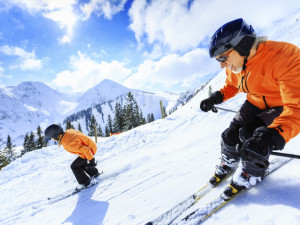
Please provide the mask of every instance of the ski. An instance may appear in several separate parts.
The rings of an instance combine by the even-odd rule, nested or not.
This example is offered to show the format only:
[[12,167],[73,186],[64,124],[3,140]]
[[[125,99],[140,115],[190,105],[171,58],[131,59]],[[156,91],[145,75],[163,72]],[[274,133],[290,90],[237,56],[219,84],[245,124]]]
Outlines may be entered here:
[[[250,189],[246,189],[240,192],[239,192],[231,198],[225,201],[221,196],[220,196],[213,200],[209,202],[205,205],[198,208],[186,216],[178,222],[173,225],[180,225],[185,224],[189,221],[189,224],[199,224],[201,223],[224,206],[230,202],[237,196],[246,191]],[[269,168],[265,176],[266,176],[277,170],[279,168],[292,160],[291,158],[275,158],[270,164]]]
[[230,176],[233,173],[230,173],[220,182],[216,185],[211,185],[209,182],[193,194],[181,202],[177,204],[169,210],[161,215],[155,219],[145,224],[146,225],[169,225],[176,219],[185,211],[194,205],[203,197],[208,193],[214,188],[216,187]]
[[86,187],[85,186],[79,187],[77,187],[73,190],[65,192],[67,193],[62,194],[52,197],[48,197],[47,199],[49,204],[53,204],[54,203],[67,198],[72,196],[82,191],[83,190],[87,189],[99,183],[100,181],[99,176],[103,174],[103,170],[102,172],[101,171],[98,177],[94,178],[91,179],[91,183]]

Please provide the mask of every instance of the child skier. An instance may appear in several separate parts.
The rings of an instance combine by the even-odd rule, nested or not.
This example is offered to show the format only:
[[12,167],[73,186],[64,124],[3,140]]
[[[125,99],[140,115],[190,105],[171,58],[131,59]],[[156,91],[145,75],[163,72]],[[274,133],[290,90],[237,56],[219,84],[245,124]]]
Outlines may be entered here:
[[71,165],[71,168],[79,184],[80,184],[86,187],[90,184],[92,178],[97,177],[101,174],[98,171],[94,156],[97,151],[97,147],[95,143],[89,137],[78,131],[73,129],[68,129],[64,132],[62,128],[59,125],[53,124],[46,128],[45,133],[46,138],[51,138],[59,143],[59,146],[62,145],[66,151],[70,152],[70,153],[79,155],[79,157],[75,159]]

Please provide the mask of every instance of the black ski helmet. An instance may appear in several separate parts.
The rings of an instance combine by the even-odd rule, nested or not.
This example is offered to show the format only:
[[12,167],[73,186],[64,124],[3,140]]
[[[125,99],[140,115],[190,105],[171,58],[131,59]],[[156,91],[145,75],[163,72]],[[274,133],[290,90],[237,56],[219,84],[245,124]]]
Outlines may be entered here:
[[242,56],[248,56],[251,48],[256,38],[256,34],[252,26],[247,24],[246,21],[241,18],[234,20],[229,22],[220,27],[214,34],[211,38],[209,46],[209,53],[211,58],[217,57],[219,55],[233,48],[235,50]]
[[54,124],[50,125],[50,126],[46,128],[45,132],[44,132],[46,137],[49,138],[55,138],[53,139],[58,140],[59,135],[63,133],[64,133],[63,128],[58,125]]

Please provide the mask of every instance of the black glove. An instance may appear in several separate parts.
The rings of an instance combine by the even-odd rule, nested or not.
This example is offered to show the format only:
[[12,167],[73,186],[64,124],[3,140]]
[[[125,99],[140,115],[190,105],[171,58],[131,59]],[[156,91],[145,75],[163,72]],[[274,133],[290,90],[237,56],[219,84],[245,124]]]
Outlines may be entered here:
[[243,124],[241,128],[239,130],[239,139],[243,142],[247,140],[248,139],[253,136],[255,130],[260,127],[265,126],[266,126],[265,122],[260,118],[259,117],[255,117],[254,119],[247,123]]
[[261,162],[267,161],[269,156],[273,150],[281,150],[283,149],[285,145],[285,141],[283,137],[279,134],[279,132],[275,129],[264,127],[260,127],[255,130],[253,137],[252,137],[248,139],[244,142],[239,150],[242,159],[246,161],[252,161],[252,160],[256,161],[257,159],[263,161]]
[[97,165],[96,161],[95,163],[95,158],[91,159],[93,160],[90,160],[88,164],[87,165],[87,166],[92,167],[96,167]]
[[207,112],[213,109],[213,108],[215,104],[219,104],[223,102],[223,96],[221,92],[219,91],[217,91],[213,93],[212,94],[209,98],[205,99],[202,101],[201,101],[200,105],[200,109],[205,112]]

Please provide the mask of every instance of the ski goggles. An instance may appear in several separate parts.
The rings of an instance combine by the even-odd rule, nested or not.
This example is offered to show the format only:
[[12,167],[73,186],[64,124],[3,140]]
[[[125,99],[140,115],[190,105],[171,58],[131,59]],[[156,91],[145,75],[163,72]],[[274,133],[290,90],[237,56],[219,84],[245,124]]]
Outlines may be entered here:
[[217,61],[220,62],[225,63],[227,61],[228,57],[228,54],[234,49],[229,49],[231,50],[227,51],[227,53],[223,53],[221,56],[216,58]]

